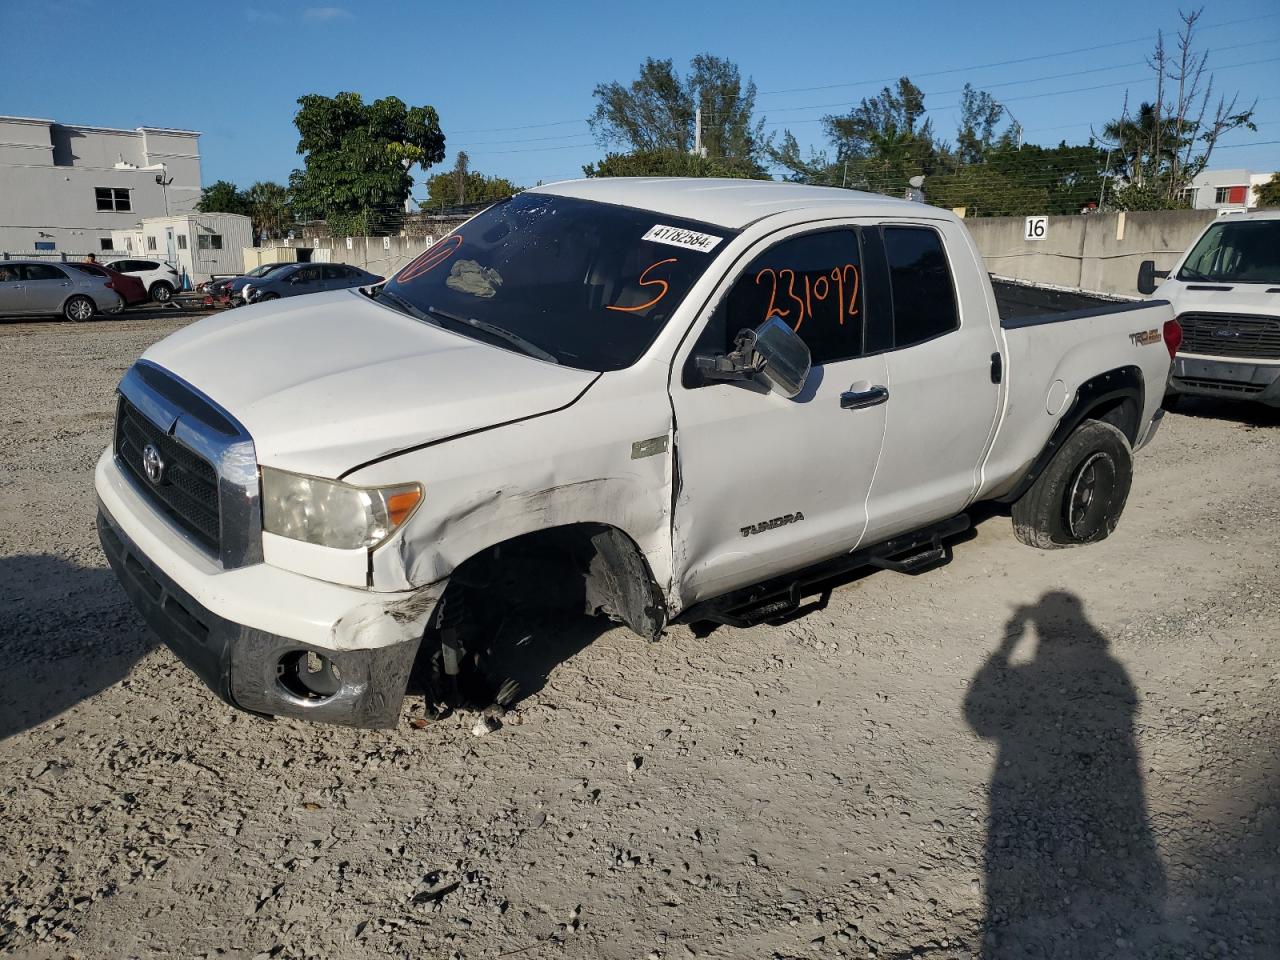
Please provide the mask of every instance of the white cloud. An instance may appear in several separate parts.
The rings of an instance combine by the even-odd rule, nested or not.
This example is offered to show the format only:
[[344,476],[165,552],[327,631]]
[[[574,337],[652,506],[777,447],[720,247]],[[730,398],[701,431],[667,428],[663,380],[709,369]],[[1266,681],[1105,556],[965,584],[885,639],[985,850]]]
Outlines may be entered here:
[[303,15],[304,19],[314,21],[325,21],[348,18],[353,15],[344,8],[331,6],[304,8]]

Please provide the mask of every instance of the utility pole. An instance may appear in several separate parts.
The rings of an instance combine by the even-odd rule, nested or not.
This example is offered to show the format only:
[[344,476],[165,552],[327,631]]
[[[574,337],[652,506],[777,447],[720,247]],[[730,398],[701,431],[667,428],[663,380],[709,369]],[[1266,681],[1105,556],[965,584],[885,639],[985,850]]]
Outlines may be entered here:
[[695,111],[695,143],[693,151],[694,156],[705,157],[705,151],[702,142],[702,113],[700,105]]

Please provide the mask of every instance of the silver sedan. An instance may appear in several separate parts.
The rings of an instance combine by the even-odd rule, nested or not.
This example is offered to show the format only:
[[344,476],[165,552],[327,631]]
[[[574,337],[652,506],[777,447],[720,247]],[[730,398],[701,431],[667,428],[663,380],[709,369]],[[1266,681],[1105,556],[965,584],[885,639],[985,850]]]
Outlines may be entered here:
[[0,260],[0,315],[61,315],[71,321],[87,321],[97,313],[113,312],[122,303],[121,298],[102,277],[70,269],[63,263],[32,260]]

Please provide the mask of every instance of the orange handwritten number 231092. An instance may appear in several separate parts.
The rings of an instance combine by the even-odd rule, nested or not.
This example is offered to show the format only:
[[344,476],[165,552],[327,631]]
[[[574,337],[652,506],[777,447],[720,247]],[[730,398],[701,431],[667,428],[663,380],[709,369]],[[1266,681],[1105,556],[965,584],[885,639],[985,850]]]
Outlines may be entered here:
[[654,262],[640,274],[638,282],[641,287],[660,286],[661,290],[648,302],[634,306],[628,306],[606,305],[605,309],[623,312],[636,312],[645,310],[659,303],[670,289],[667,281],[660,278],[646,279],[649,273],[656,268],[666,264],[677,262],[677,258],[670,258]]
[[[788,267],[780,269],[764,268],[757,273],[755,281],[758,285],[767,273],[772,281],[769,303],[764,318],[765,322],[773,316],[785,319],[791,316],[791,310],[779,307],[777,303],[780,278],[787,274],[786,295],[796,305],[797,315],[792,327],[798,332],[804,320],[813,316],[813,301],[823,302],[829,297],[833,285],[837,288],[838,324],[843,326],[846,316],[856,316],[858,312],[859,272],[857,265],[846,263],[816,277],[809,275],[803,277],[803,298],[796,290],[796,272]],[[852,283],[848,290],[849,295],[847,301],[845,294],[851,278]]]

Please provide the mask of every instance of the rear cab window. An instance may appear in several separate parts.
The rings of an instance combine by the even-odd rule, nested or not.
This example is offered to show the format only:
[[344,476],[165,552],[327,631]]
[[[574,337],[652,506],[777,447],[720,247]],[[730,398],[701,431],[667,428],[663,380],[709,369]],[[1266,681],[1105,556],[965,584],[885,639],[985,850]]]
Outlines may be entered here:
[[959,329],[960,321],[954,284],[942,237],[934,228],[921,226],[884,226],[882,233],[889,272],[893,306],[894,349],[902,349],[934,339]]

